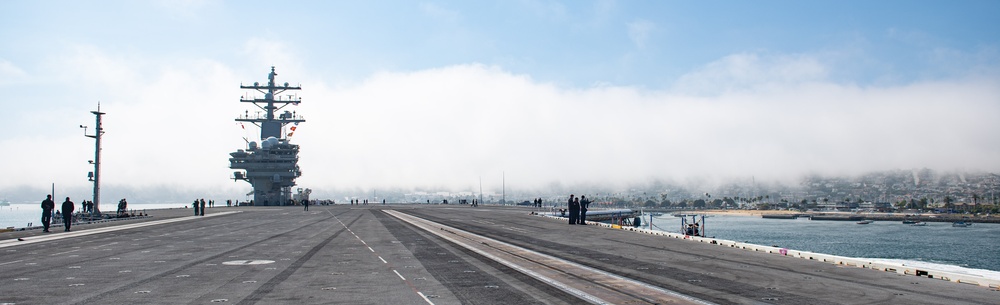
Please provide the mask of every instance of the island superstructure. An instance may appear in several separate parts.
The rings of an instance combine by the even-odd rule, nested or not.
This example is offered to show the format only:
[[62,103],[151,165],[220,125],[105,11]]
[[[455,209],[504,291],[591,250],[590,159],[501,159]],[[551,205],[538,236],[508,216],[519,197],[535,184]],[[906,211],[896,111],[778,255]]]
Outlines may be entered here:
[[[262,110],[252,113],[248,110],[242,115],[236,118],[236,122],[253,124],[260,129],[260,144],[246,139],[247,145],[245,149],[240,149],[230,154],[230,168],[236,170],[232,179],[248,181],[251,185],[254,205],[290,205],[292,197],[292,187],[296,185],[295,179],[301,176],[298,160],[299,145],[291,144],[289,137],[292,136],[297,125],[306,121],[294,111],[285,110],[277,113],[289,105],[298,105],[302,99],[295,94],[279,95],[288,91],[302,90],[300,86],[291,86],[286,82],[280,85],[275,82],[276,73],[272,65],[266,86],[256,82],[251,86],[240,85],[241,89],[254,90],[265,95],[261,98],[255,95],[243,95],[239,102],[250,103]],[[289,124],[293,124],[289,132],[285,134],[285,127]]]

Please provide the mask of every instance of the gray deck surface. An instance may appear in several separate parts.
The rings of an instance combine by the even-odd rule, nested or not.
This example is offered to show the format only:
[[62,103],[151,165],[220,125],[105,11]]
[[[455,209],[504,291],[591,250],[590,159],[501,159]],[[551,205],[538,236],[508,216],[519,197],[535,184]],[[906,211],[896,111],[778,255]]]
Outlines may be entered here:
[[[0,304],[120,304],[129,303],[190,304],[580,304],[581,300],[412,226],[381,211],[392,209],[641,281],[707,301],[728,304],[998,304],[1000,293],[995,289],[851,267],[846,267],[592,226],[568,225],[563,221],[528,215],[530,209],[486,206],[335,206],[311,206],[307,213],[300,207],[253,207],[211,208],[205,217],[186,216],[192,211],[182,209],[149,211],[155,217],[139,220],[76,226],[70,233],[55,225],[52,234],[35,230],[0,234]],[[130,228],[134,224],[154,224]]]

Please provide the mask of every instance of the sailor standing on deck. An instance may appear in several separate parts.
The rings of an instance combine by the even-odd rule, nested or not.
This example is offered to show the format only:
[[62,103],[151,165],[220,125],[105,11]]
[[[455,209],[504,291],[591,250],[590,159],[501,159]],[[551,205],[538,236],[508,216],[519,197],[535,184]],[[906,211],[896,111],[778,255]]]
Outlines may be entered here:
[[571,194],[568,201],[569,219],[569,224],[576,224],[578,219],[579,213],[579,207],[580,209],[579,201],[574,198],[575,195]]
[[193,203],[193,207],[195,216],[199,216],[199,202],[196,198]]
[[71,201],[69,197],[66,197],[66,200],[62,204],[62,210],[63,218],[65,229],[64,231],[69,232],[73,218],[73,213],[75,208],[75,204]]
[[42,211],[42,219],[41,219],[43,227],[43,232],[50,232],[49,229],[54,208],[55,208],[54,203],[52,200],[52,195],[47,195],[46,199],[42,201],[41,205]]
[[201,207],[200,216],[204,216],[205,214],[206,207],[206,203],[204,199],[200,199],[200,205]]
[[585,220],[589,205],[591,202],[590,200],[586,199],[584,195],[580,195],[580,215],[578,220],[578,224],[586,224]]

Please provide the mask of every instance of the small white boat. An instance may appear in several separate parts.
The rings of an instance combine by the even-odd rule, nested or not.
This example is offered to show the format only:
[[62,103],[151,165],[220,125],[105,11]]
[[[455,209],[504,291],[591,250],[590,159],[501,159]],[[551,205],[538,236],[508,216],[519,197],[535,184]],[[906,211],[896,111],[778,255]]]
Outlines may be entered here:
[[910,226],[925,226],[928,224],[925,222],[918,222],[920,221],[910,224]]
[[858,221],[857,224],[870,224],[874,222],[875,221],[869,220],[861,220],[863,221]]

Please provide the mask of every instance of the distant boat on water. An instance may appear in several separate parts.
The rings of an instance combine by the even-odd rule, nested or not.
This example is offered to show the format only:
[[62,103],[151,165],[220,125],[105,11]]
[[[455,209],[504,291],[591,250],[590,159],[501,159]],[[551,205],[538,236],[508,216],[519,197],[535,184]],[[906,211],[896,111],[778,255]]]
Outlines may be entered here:
[[955,227],[968,227],[972,225],[971,219],[970,221],[968,218],[969,217],[963,217],[963,219],[955,222],[953,222],[952,226]]
[[911,224],[909,225],[912,226],[927,226],[927,223],[925,222],[918,221]]
[[961,221],[957,221],[952,224],[953,227],[968,227],[972,225],[972,223],[971,222]]
[[860,220],[862,221],[858,221],[857,224],[870,224],[874,222],[875,221],[869,220]]

